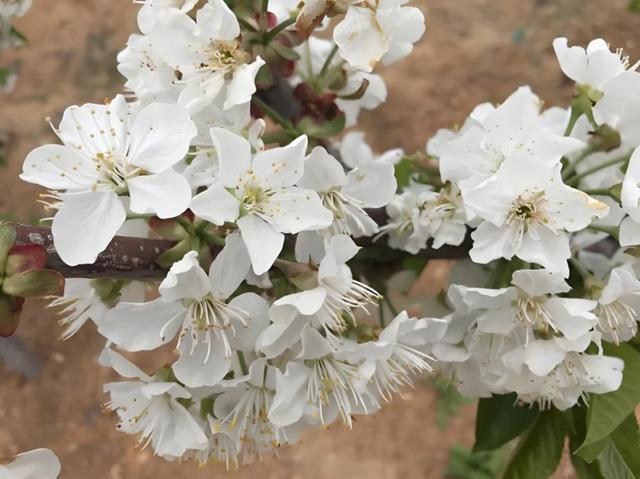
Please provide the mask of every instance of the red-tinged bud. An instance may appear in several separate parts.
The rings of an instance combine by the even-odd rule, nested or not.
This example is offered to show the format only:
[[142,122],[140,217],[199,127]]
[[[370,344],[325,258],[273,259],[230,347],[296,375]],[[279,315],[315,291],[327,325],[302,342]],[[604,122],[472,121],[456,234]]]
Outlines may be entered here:
[[47,260],[47,255],[46,251],[42,246],[36,245],[22,245],[18,246],[14,246],[10,251],[6,261],[5,270],[5,276],[9,277],[22,272],[33,270],[41,270],[46,266]]
[[[276,15],[274,13],[270,12],[266,12],[265,17],[266,21],[265,24],[268,29],[274,28],[274,27],[278,25],[278,19]],[[256,22],[260,22],[260,20],[263,14],[259,13],[255,13],[254,15],[254,19]]]

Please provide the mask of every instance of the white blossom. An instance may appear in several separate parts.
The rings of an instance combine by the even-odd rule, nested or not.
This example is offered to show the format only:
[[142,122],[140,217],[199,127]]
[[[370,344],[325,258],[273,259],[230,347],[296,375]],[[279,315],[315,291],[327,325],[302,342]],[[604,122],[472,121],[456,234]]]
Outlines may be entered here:
[[251,146],[247,140],[224,129],[215,128],[211,130],[220,168],[217,182],[193,199],[192,209],[196,215],[219,226],[227,222],[237,224],[250,257],[254,272],[259,275],[269,270],[280,253],[284,242],[284,233],[296,233],[307,230],[320,230],[330,226],[333,221],[333,214],[323,206],[315,191],[295,186],[304,175],[304,159],[308,140],[304,135],[285,147],[268,150],[252,155]]
[[360,162],[356,168],[346,172],[341,164],[322,147],[316,147],[306,159],[304,167],[304,174],[298,183],[302,187],[308,188],[315,191],[319,194],[324,206],[333,213],[334,221],[332,225],[320,233],[329,236],[340,234],[346,234],[354,237],[365,236],[370,236],[378,231],[378,225],[368,214],[364,209],[371,208],[378,208],[386,206],[392,199],[397,187],[395,178],[393,165],[387,162],[379,161]]
[[566,277],[569,273],[567,261],[570,256],[569,239],[567,233],[582,230],[596,218],[602,218],[608,214],[608,208],[606,204],[592,198],[580,191],[566,185],[562,182],[560,165],[549,167],[512,159],[503,164],[498,173],[463,195],[465,206],[483,220],[472,234],[474,244],[470,254],[473,261],[484,264],[499,258],[511,259],[514,255],[525,261],[536,263],[554,272],[560,272]]
[[213,101],[220,95],[224,95],[223,107],[225,110],[249,102],[256,90],[255,78],[264,61],[258,57],[254,61],[249,53],[243,50],[239,40],[240,27],[235,15],[222,0],[211,0],[196,12],[195,22],[185,13],[174,10],[163,16],[159,21],[153,33],[154,41],[159,44],[165,62],[180,72],[181,79],[175,81],[184,84],[177,101],[192,113],[200,111]]
[[197,132],[195,126],[185,111],[177,105],[154,103],[139,110],[136,105],[129,105],[120,94],[106,105],[89,104],[67,108],[56,133],[64,145],[46,145],[33,150],[25,160],[21,177],[24,181],[37,184],[54,191],[51,206],[58,209],[53,219],[52,231],[57,252],[68,265],[75,265],[94,262],[126,220],[128,211],[138,214],[154,214],[161,218],[173,218],[188,209],[191,199],[191,190],[186,180],[171,168],[187,154],[190,142]]
[[204,449],[207,445],[207,439],[201,428],[181,401],[188,401],[191,397],[189,391],[177,383],[158,376],[149,376],[121,355],[110,349],[105,349],[100,357],[100,365],[112,368],[122,376],[131,380],[105,384],[104,389],[110,396],[110,401],[106,404],[109,409],[116,412],[120,420],[117,428],[122,432],[133,435],[139,435],[139,441],[143,448],[150,444],[156,454],[169,459],[179,458],[190,449]]
[[638,327],[637,322],[640,316],[640,281],[630,265],[624,265],[615,268],[611,271],[607,282],[600,294],[597,307],[594,312],[598,319],[597,330],[601,332],[604,340],[618,344],[630,340],[637,335]]
[[335,27],[333,37],[338,47],[340,56],[352,66],[367,72],[371,71],[379,61],[386,65],[393,63],[405,57],[411,53],[414,44],[421,38],[425,31],[424,16],[418,8],[405,6],[408,0],[364,0],[360,2],[352,2],[341,22]]
[[623,72],[629,68],[629,58],[623,55],[621,49],[614,52],[610,51],[609,45],[602,39],[591,40],[586,49],[578,46],[569,47],[567,38],[561,37],[553,40],[553,47],[562,70],[567,76],[578,84],[590,87],[597,90],[608,80]]
[[254,348],[256,337],[266,324],[268,307],[265,300],[254,293],[245,293],[227,301],[244,279],[250,267],[246,251],[238,236],[229,236],[227,240],[227,245],[212,264],[208,276],[198,263],[196,252],[190,252],[181,260],[174,264],[159,288],[160,298],[147,303],[121,303],[108,313],[106,320],[98,327],[101,333],[119,347],[131,351],[151,350],[169,342],[179,333],[178,350],[180,357],[173,367],[176,377],[183,383],[191,387],[212,386],[219,382],[230,370],[232,353],[237,350],[250,351]]

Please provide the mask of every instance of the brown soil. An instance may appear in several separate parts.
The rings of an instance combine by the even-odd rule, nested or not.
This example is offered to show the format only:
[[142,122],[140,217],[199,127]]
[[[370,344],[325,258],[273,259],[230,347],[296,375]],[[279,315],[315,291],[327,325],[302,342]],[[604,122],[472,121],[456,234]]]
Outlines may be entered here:
[[[514,0],[421,0],[416,2],[428,16],[428,33],[411,57],[385,72],[390,92],[389,102],[377,111],[363,115],[363,125],[377,149],[403,145],[409,152],[423,147],[425,140],[439,127],[451,126],[462,120],[475,104],[487,100],[500,101],[519,85],[528,83],[550,104],[567,104],[572,86],[564,80],[555,62],[550,43],[555,36],[565,35],[577,44],[602,35],[614,45],[624,47],[633,58],[640,56],[640,46],[636,42],[640,17],[626,13],[627,0]],[[51,312],[44,310],[44,303],[33,301],[27,306],[17,338],[0,345],[0,422],[0,457],[36,447],[50,447],[61,457],[65,479],[204,477],[222,476],[222,469],[212,466],[200,471],[193,465],[170,464],[134,447],[134,440],[116,434],[114,416],[101,413],[102,385],[114,377],[95,363],[103,342],[91,326],[66,343],[57,340],[60,332]],[[60,118],[63,109],[72,103],[98,102],[118,91],[120,80],[115,68],[115,56],[135,27],[135,7],[127,0],[35,0],[34,8],[17,24],[28,36],[30,44],[17,53],[3,54],[0,64],[18,60],[22,70],[15,92],[0,96],[0,132],[9,134],[9,164],[0,176],[0,210],[24,220],[42,215],[35,201],[38,189],[20,182],[17,177],[26,152],[53,139],[44,117]],[[301,444],[283,449],[279,457],[225,475],[230,478],[266,477],[271,478],[441,478],[451,444],[459,442],[470,446],[473,439],[473,407],[467,407],[444,433],[435,426],[434,393],[421,385],[374,416],[357,420],[352,432],[341,426],[306,434]],[[572,477],[565,466],[557,477]],[[153,366],[151,358],[143,358],[142,365]]]

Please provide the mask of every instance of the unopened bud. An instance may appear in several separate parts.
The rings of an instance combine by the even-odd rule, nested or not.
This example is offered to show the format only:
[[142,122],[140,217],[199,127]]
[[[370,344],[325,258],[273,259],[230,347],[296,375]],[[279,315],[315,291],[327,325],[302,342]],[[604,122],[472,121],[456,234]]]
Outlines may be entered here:
[[9,277],[5,278],[2,287],[3,292],[10,296],[24,298],[29,297],[62,296],[64,292],[64,277],[60,274],[56,272],[47,270],[31,270],[18,273]]
[[595,151],[608,152],[617,149],[621,144],[621,137],[618,131],[606,124],[598,126],[598,127],[591,135],[589,142],[591,148]]
[[47,255],[46,251],[42,246],[36,245],[21,245],[19,246],[14,246],[10,251],[6,260],[5,271],[5,277],[13,276],[19,273],[32,270],[43,270],[47,262]]

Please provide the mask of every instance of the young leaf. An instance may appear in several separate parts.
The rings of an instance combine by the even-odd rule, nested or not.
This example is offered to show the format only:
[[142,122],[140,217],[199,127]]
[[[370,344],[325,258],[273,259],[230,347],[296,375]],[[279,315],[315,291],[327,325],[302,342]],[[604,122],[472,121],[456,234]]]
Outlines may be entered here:
[[552,409],[538,414],[533,424],[520,441],[502,479],[547,479],[557,468],[562,456],[566,426],[566,422],[559,411]]
[[635,479],[637,478],[625,462],[621,454],[612,441],[608,441],[607,445],[598,458],[601,473],[605,479]]
[[627,343],[616,346],[606,344],[604,353],[623,359],[625,364],[622,383],[618,390],[602,395],[592,395],[587,416],[587,431],[585,439],[578,452],[587,446],[595,443],[609,436],[634,410],[640,402],[640,353]]
[[518,436],[532,424],[538,414],[537,409],[521,407],[516,404],[517,398],[515,394],[508,395],[495,395],[490,398],[479,399],[476,420],[476,433],[474,451],[484,451],[496,449]]

